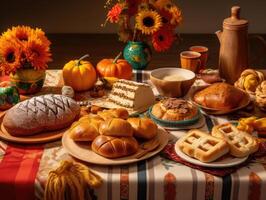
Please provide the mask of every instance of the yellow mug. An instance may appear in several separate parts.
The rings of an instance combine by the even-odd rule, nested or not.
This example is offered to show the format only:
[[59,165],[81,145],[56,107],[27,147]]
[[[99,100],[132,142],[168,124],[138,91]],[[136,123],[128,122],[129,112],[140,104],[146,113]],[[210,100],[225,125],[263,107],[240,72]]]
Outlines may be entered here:
[[197,52],[193,51],[184,51],[180,53],[181,64],[181,68],[190,70],[196,73],[197,73],[200,68],[201,64],[201,54]]

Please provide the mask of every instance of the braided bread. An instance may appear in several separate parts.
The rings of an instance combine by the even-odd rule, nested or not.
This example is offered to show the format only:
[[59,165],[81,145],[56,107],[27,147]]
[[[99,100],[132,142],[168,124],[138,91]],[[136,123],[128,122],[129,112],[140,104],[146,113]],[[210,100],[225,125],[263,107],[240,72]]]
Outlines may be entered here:
[[234,85],[239,88],[246,91],[247,92],[251,94],[254,94],[257,87],[264,79],[264,74],[261,72],[251,69],[247,69],[242,72],[240,78],[236,81]]
[[263,81],[257,88],[255,93],[256,97],[256,102],[258,106],[261,110],[266,111],[266,81]]
[[80,108],[78,104],[73,100],[71,98],[60,95],[42,95],[24,101],[18,104],[9,110],[7,112],[3,120],[3,124],[7,131],[11,134],[16,136],[25,135],[30,135],[38,133],[45,131],[52,131],[62,129],[67,127],[71,125],[71,124],[79,114]]

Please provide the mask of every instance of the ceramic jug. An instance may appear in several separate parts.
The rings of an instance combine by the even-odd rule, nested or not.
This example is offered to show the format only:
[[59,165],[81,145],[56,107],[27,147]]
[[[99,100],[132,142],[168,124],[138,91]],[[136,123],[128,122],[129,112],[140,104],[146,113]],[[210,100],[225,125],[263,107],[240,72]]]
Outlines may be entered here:
[[231,8],[231,16],[223,21],[223,31],[217,31],[216,34],[218,37],[220,42],[219,65],[219,72],[221,77],[225,79],[227,83],[233,84],[239,78],[242,71],[248,68],[248,21],[240,18],[240,6],[235,6]]

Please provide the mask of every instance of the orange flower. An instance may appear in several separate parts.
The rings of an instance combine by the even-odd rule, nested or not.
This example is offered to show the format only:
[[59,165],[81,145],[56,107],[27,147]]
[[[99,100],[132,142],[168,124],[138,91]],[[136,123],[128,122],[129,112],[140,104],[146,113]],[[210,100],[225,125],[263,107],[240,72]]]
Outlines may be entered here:
[[9,39],[11,38],[15,38],[19,40],[20,41],[25,42],[23,41],[28,41],[28,40],[32,33],[32,29],[30,27],[26,26],[18,26],[16,27],[12,27],[12,29],[8,29],[4,34],[3,32],[3,36],[9,38]]
[[36,28],[34,32],[34,33],[37,37],[38,38],[42,41],[43,45],[47,47],[48,48],[51,44],[51,43],[45,35],[45,33],[41,30],[43,29],[37,28]]
[[161,28],[156,32],[152,35],[152,42],[153,46],[156,51],[161,52],[166,50],[170,48],[175,38],[173,34],[172,30],[164,26]]
[[45,69],[47,68],[47,63],[51,61],[52,61],[51,56],[51,52],[50,54],[49,49],[47,46],[43,45],[42,41],[36,37],[31,37],[25,46],[25,53],[27,60],[36,70]]
[[0,44],[0,50],[1,60],[0,65],[1,71],[2,71],[7,74],[10,74],[11,72],[15,72],[17,69],[21,67],[21,61],[20,63],[21,58],[21,54],[22,50],[18,44],[19,43],[13,42],[9,42],[11,41],[3,40],[1,37]]
[[118,3],[114,5],[108,13],[107,16],[107,20],[108,20],[112,23],[117,23],[119,21],[119,17],[122,11],[122,6]]
[[172,18],[170,22],[171,24],[177,26],[182,22],[183,18],[182,19],[182,14],[181,10],[177,7],[176,6],[172,6],[169,10],[169,11],[172,15]]
[[170,10],[167,10],[163,8],[163,9],[160,10],[159,14],[161,15],[163,24],[170,24],[171,18],[172,20],[172,14],[168,11]]

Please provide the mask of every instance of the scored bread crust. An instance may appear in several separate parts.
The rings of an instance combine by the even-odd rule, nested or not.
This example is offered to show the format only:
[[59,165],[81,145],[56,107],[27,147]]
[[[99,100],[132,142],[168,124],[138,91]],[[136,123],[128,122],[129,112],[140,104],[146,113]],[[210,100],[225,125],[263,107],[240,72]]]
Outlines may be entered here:
[[211,162],[219,158],[229,152],[229,148],[225,140],[218,138],[216,138],[202,131],[196,129],[194,130],[190,130],[186,135],[179,139],[178,144],[180,150],[189,156],[197,159],[202,162]]
[[257,151],[259,146],[257,139],[252,136],[249,134],[243,131],[238,130],[236,127],[229,123],[225,123],[225,124],[218,125],[213,127],[212,132],[211,134],[216,137],[219,138],[226,140],[229,146],[230,150],[230,154],[236,157],[244,157],[248,155]]
[[140,138],[143,139],[150,139],[154,138],[157,134],[158,127],[157,126],[151,119],[147,118],[129,118],[127,121],[130,123],[133,129],[133,133],[134,137]]
[[117,158],[131,155],[137,152],[138,148],[138,143],[134,137],[115,137],[102,135],[98,135],[93,141],[91,146],[93,151],[98,154],[105,157],[110,158]]
[[6,130],[12,135],[16,136],[20,136],[31,135],[46,131],[53,131],[62,129],[70,126],[72,122],[76,119],[80,112],[80,108],[78,104],[71,98],[60,95],[55,95],[45,95],[37,96],[19,103],[6,112],[3,120],[3,124]]
[[112,136],[125,137],[129,137],[133,136],[133,130],[131,125],[130,124],[130,123],[123,119],[117,118],[112,118],[108,119],[100,124],[99,131],[101,135]]

